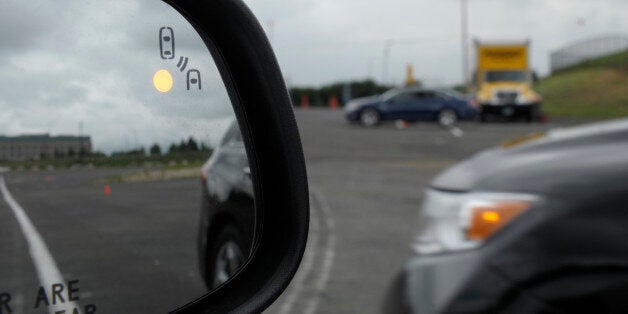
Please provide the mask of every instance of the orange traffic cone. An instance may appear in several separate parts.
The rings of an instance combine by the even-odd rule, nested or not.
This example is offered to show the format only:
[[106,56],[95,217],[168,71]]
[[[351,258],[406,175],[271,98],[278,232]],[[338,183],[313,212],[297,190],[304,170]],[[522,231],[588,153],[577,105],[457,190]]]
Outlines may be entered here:
[[338,96],[332,95],[329,99],[328,104],[330,108],[330,109],[335,110],[339,107],[339,101],[337,97]]
[[310,103],[308,95],[303,94],[301,98],[301,103],[300,105],[302,109],[306,109],[309,108]]
[[404,120],[396,120],[395,125],[398,129],[405,129],[409,128],[410,124],[408,121]]
[[111,187],[109,185],[105,185],[104,188],[104,194],[105,196],[109,196],[110,195],[112,191],[111,192]]

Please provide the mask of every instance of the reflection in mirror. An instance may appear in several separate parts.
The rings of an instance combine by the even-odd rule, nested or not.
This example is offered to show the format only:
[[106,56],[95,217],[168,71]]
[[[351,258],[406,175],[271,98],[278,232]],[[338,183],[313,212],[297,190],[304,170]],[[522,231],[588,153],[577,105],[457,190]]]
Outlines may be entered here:
[[153,313],[176,308],[206,293],[227,280],[247,259],[252,244],[254,220],[251,175],[243,142],[225,86],[206,46],[191,25],[174,9],[158,1],[120,1],[115,3],[74,1],[63,2],[4,1],[0,22],[0,166],[0,313]]

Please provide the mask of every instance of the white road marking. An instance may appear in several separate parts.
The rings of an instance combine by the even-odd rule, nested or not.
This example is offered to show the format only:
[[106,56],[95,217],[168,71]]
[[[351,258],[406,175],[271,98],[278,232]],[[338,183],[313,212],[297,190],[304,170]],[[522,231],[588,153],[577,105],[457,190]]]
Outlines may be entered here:
[[[17,220],[28,243],[29,248],[29,252],[34,263],[37,271],[40,283],[44,288],[49,298],[52,294],[51,288],[53,284],[64,283],[62,275],[58,268],[43,239],[20,204],[14,199],[7,187],[4,177],[0,176],[0,191],[5,201],[12,210]],[[50,305],[48,308],[48,313],[53,314],[58,311],[61,312],[65,310],[65,313],[71,313],[74,309],[79,307],[76,302],[67,302],[62,304]]]
[[459,138],[464,136],[464,131],[458,127],[453,127],[449,129],[450,133],[454,136]]
[[300,268],[284,298],[284,302],[279,310],[279,314],[287,314],[292,313],[292,309],[304,287],[305,281],[306,279],[312,271],[314,264],[314,260],[316,256],[317,246],[319,234],[319,219],[317,215],[315,216],[311,215],[312,219],[310,220],[311,226],[311,232],[308,236],[308,245]]
[[335,254],[336,237],[335,234],[335,221],[333,217],[331,208],[321,192],[314,191],[313,195],[319,200],[324,218],[327,228],[327,241],[325,245],[323,262],[318,279],[315,284],[315,289],[303,313],[307,314],[311,314],[315,313],[319,303],[321,294],[327,284],[330,275],[334,260]]

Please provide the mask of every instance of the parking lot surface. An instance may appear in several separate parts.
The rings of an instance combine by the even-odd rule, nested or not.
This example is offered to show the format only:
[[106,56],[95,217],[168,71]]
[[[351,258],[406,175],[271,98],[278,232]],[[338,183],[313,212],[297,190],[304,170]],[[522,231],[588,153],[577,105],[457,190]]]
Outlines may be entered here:
[[433,177],[441,171],[483,149],[498,145],[504,141],[548,129],[581,123],[581,121],[562,121],[545,123],[463,123],[453,130],[446,130],[433,123],[418,123],[401,130],[393,122],[369,129],[344,121],[342,112],[323,109],[295,110],[305,152],[311,195],[311,230],[305,255],[299,271],[287,290],[267,312],[272,313],[379,313],[382,300],[390,282],[412,254],[411,245],[418,224],[417,219],[424,189]]
[[[95,305],[102,313],[158,312],[166,308],[173,308],[207,292],[200,278],[196,251],[201,185],[197,178],[150,181],[104,183],[103,179],[144,170],[131,168],[117,169],[82,169],[3,172],[0,182],[3,200],[0,204],[0,244],[9,256],[0,260],[0,275],[17,311],[30,312],[38,305],[38,287],[42,279],[52,281],[59,277],[67,281],[78,280],[80,299],[73,306]],[[418,224],[417,218],[423,190],[437,173],[480,150],[497,145],[503,141],[532,133],[579,122],[571,121],[544,124],[508,123],[464,123],[453,129],[444,129],[433,123],[418,123],[401,129],[393,122],[369,129],[344,121],[342,112],[323,109],[295,110],[306,158],[310,189],[311,221],[307,251],[297,274],[284,294],[268,309],[267,313],[378,313],[388,284],[412,254],[410,247]],[[35,249],[36,253],[50,256],[33,261],[31,248],[39,236],[45,243],[46,249]],[[30,232],[18,218],[24,212],[34,227]],[[51,276],[41,276],[42,266]]]

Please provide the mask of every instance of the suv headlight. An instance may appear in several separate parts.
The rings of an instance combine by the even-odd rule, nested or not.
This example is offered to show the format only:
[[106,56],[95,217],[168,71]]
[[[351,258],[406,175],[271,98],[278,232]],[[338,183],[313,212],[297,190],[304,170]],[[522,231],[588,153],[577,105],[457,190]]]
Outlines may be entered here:
[[420,254],[432,254],[477,248],[482,242],[532,206],[538,197],[533,195],[508,193],[456,193],[439,191],[430,189],[426,193],[420,216],[419,234],[416,238],[414,248]]

